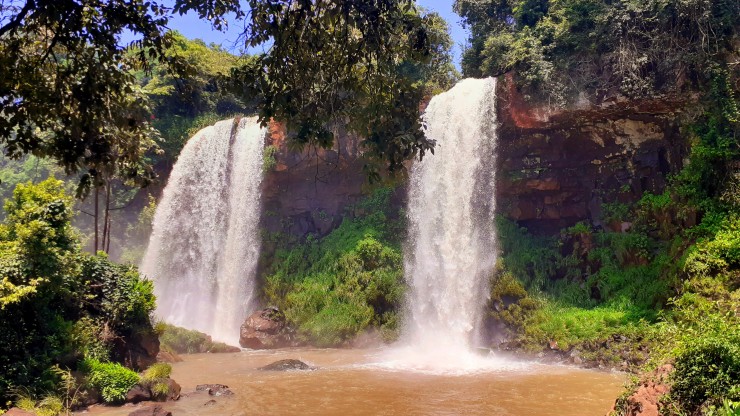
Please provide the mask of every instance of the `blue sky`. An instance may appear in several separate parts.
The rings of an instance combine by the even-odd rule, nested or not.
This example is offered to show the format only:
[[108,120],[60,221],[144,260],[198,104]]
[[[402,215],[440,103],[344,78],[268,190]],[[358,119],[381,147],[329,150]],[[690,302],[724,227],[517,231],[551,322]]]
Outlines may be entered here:
[[[214,43],[237,54],[243,46],[236,43],[241,28],[238,23],[233,23],[226,33],[213,30],[208,22],[200,20],[197,15],[190,13],[184,16],[177,16],[170,20],[170,28],[178,31],[188,38],[200,38],[209,44]],[[417,0],[417,3],[428,10],[437,12],[448,22],[455,45],[453,49],[455,63],[459,68],[460,57],[462,50],[462,44],[467,40],[467,31],[459,24],[460,18],[453,12],[452,8],[453,0]]]

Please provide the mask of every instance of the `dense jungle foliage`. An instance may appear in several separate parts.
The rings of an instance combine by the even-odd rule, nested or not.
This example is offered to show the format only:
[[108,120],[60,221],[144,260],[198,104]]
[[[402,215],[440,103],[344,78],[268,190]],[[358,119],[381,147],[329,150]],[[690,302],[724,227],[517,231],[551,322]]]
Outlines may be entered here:
[[64,381],[70,378],[69,370],[78,370],[85,374],[95,374],[94,367],[85,367],[84,362],[125,362],[128,341],[154,332],[149,318],[155,304],[151,282],[141,279],[135,267],[113,264],[103,255],[89,255],[81,252],[77,231],[70,224],[73,198],[66,194],[61,181],[51,178],[34,185],[30,183],[17,185],[12,197],[5,201],[6,220],[0,225],[0,404],[5,406],[10,400],[20,398],[41,400],[46,396],[67,399]]
[[464,54],[462,65],[465,76],[495,76],[510,74],[526,97],[557,107],[573,104],[600,103],[620,95],[631,99],[650,97],[662,94],[696,91],[697,86],[707,90],[712,78],[727,69],[727,63],[737,59],[737,36],[740,25],[740,3],[733,0],[458,0],[453,5],[471,31],[470,43]]

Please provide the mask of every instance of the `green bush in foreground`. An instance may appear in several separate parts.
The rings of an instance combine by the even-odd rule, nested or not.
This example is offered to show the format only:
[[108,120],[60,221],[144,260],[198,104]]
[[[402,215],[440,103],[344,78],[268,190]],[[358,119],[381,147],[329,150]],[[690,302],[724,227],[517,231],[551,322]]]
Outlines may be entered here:
[[155,398],[165,398],[170,392],[170,386],[168,382],[172,369],[171,365],[167,363],[155,363],[146,370],[142,375],[140,383],[150,389]]
[[106,363],[93,359],[87,359],[82,363],[81,367],[87,375],[88,384],[93,388],[99,391],[104,401],[108,403],[118,403],[124,400],[128,391],[139,382],[140,378],[137,373],[117,363]]
[[673,384],[671,390],[671,395],[682,404],[684,408],[692,412],[707,402],[718,404],[724,399],[736,400],[740,399],[740,339],[732,340],[713,338],[715,339],[702,339],[689,345],[677,357],[675,363],[675,370],[672,376]]

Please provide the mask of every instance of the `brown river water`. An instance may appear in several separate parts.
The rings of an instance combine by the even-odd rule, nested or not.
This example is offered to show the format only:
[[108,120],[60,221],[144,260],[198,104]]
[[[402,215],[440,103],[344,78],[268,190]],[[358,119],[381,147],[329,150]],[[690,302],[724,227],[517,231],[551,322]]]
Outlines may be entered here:
[[[285,349],[273,351],[247,351],[239,353],[183,355],[184,361],[173,364],[172,376],[182,387],[183,396],[179,401],[163,404],[174,416],[195,415],[473,415],[605,415],[620,392],[626,376],[622,374],[584,370],[561,366],[518,362],[492,358],[479,358],[485,364],[459,371],[438,369],[434,366],[406,366],[392,359],[388,350],[328,349]],[[319,368],[313,371],[268,372],[256,369],[286,357],[298,359]],[[211,398],[203,393],[191,394],[197,384],[218,383],[228,385],[235,395],[212,398],[217,402],[205,405]],[[84,413],[90,415],[124,416],[147,403],[116,408],[97,406]]]

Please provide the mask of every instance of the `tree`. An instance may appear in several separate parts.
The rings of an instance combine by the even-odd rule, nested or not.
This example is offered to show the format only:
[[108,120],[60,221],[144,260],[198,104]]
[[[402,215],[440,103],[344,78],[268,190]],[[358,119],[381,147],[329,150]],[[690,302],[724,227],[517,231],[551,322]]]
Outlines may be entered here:
[[[165,31],[169,16],[194,10],[219,29],[226,25],[226,16],[232,13],[245,24],[244,38],[249,46],[270,45],[269,52],[231,72],[230,85],[244,97],[259,97],[259,113],[263,124],[274,118],[289,123],[294,144],[328,146],[333,143],[332,123],[345,123],[364,136],[367,153],[376,160],[386,162],[391,171],[401,169],[403,161],[430,151],[434,145],[424,137],[418,116],[425,78],[432,72],[433,54],[441,52],[428,28],[431,19],[420,15],[413,1],[384,0],[248,1],[248,11],[236,0],[176,1],[171,8],[156,2],[140,0],[2,0],[0,8],[0,66],[5,74],[0,80],[0,140],[8,156],[15,158],[27,153],[56,158],[69,174],[84,170],[81,191],[102,186],[107,176],[101,172],[115,165],[115,171],[143,186],[153,177],[142,159],[143,153],[152,148],[152,138],[156,133],[149,122],[150,114],[145,97],[137,87],[132,70],[165,61],[175,71],[185,71],[187,64],[165,53],[173,38]],[[133,53],[118,41],[125,29],[140,37]]]
[[63,182],[50,178],[36,185],[29,184],[19,184],[14,191],[13,196],[5,202],[6,220],[4,224],[0,224],[0,309],[11,303],[19,302],[25,297],[36,292],[41,285],[60,285],[63,277],[71,271],[70,256],[77,248],[76,236],[70,225],[72,200],[64,194]]
[[[83,170],[80,190],[81,195],[102,184],[105,178],[101,171],[114,169],[140,184],[145,184],[153,178],[151,172],[142,161],[142,154],[152,148],[155,131],[150,124],[146,98],[136,84],[131,69],[159,55],[169,42],[169,36],[165,33],[166,9],[155,3],[141,1],[63,0],[29,0],[22,3],[11,0],[3,0],[0,4],[0,67],[4,71],[0,81],[0,141],[9,157],[18,158],[28,153],[56,159],[69,175]],[[133,59],[128,59],[117,39],[125,29],[142,36],[138,42],[139,54]]]
[[621,95],[627,98],[643,98],[666,94],[680,94],[688,90],[706,90],[717,66],[737,73],[736,53],[740,24],[740,2],[733,0],[613,0],[456,0],[455,8],[471,31],[470,47],[464,53],[463,70],[466,75],[478,76],[511,73],[517,86],[527,97],[561,107],[585,98],[597,103]]
[[377,167],[383,162],[391,172],[403,169],[403,162],[433,150],[434,143],[424,136],[421,126],[419,105],[424,96],[424,85],[434,72],[435,54],[449,53],[449,39],[430,29],[439,17],[422,15],[413,1],[383,0],[325,0],[296,2],[280,0],[261,1],[251,0],[249,17],[246,21],[244,36],[249,47],[270,43],[269,52],[232,71],[232,86],[244,96],[259,97],[260,120],[265,124],[271,119],[286,121],[294,144],[330,147],[335,143],[332,125],[343,124],[364,138],[363,144],[374,165],[369,165],[371,177],[377,176]]

